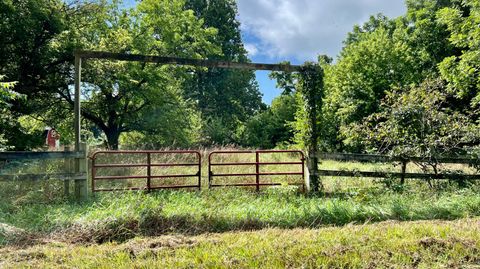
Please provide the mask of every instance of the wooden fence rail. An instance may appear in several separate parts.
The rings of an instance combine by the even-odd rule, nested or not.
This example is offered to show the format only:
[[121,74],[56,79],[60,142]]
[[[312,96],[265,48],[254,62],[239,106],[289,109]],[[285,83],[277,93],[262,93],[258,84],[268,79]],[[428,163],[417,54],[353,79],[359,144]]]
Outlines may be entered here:
[[441,157],[433,159],[414,157],[393,157],[386,155],[360,154],[336,153],[320,153],[318,156],[319,160],[328,160],[352,162],[385,163],[392,163],[397,162],[401,164],[401,171],[397,172],[379,171],[363,171],[353,170],[349,171],[343,170],[329,170],[319,169],[319,176],[348,177],[388,178],[386,177],[400,178],[403,185],[405,178],[416,179],[437,179],[460,180],[480,180],[480,174],[468,174],[455,172],[441,173],[414,173],[406,172],[407,164],[410,163],[421,163],[444,164],[459,164],[480,165],[480,159],[471,157]]
[[86,198],[87,194],[87,150],[85,144],[81,144],[80,151],[68,151],[70,150],[55,152],[42,151],[36,152],[0,152],[0,164],[11,161],[40,160],[58,160],[63,162],[63,172],[57,173],[37,173],[33,174],[25,173],[21,173],[9,174],[4,172],[0,165],[0,182],[13,181],[35,181],[49,179],[53,179],[62,180],[64,183],[64,192],[67,197],[69,195],[70,185],[70,180],[74,181],[74,187],[75,197],[78,199]]

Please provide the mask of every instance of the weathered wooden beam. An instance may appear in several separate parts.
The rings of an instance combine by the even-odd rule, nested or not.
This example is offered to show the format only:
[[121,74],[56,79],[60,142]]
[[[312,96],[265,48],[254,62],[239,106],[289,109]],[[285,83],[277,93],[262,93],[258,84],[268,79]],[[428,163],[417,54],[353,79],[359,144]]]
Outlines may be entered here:
[[400,178],[404,175],[404,178],[417,179],[439,179],[462,180],[480,180],[480,174],[433,174],[415,173],[411,173],[389,172],[365,171],[356,171],[334,170],[319,170],[319,174],[323,176],[348,177],[360,177],[379,178],[392,177],[396,178]]
[[80,50],[74,52],[75,58],[86,59],[105,59],[125,61],[133,61],[166,64],[183,65],[203,67],[232,69],[255,70],[268,70],[272,71],[295,72],[300,71],[300,66],[296,65],[284,64],[249,63],[232,62],[217,60],[208,60],[185,58],[166,56],[154,56],[134,54],[117,53],[98,51],[84,51]]
[[0,174],[0,181],[8,182],[23,181],[36,181],[50,179],[63,180],[67,180],[85,179],[87,175],[85,174],[87,173],[51,173],[47,174],[16,174],[12,175],[8,174]]
[[57,159],[76,158],[80,158],[84,157],[85,153],[83,152],[60,151],[58,152],[32,152],[14,151],[9,152],[0,152],[0,160],[21,160],[44,159]]
[[405,161],[412,162],[435,162],[439,163],[462,164],[476,164],[480,163],[480,159],[461,157],[441,157],[430,160],[430,159],[415,157],[401,158],[403,157],[393,157],[386,155],[360,154],[329,153],[320,153],[318,155],[319,159],[324,160],[350,161],[365,162],[401,162]]

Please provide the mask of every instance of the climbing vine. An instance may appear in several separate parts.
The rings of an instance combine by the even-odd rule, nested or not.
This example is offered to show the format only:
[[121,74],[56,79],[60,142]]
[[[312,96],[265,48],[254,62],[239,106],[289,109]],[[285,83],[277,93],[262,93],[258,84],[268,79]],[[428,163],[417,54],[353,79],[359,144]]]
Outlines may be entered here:
[[319,191],[324,188],[318,174],[318,159],[317,155],[318,151],[319,129],[319,124],[318,120],[321,112],[323,92],[324,86],[323,81],[324,73],[322,68],[315,63],[307,62],[301,68],[298,75],[298,85],[297,89],[303,100],[305,113],[306,113],[308,123],[306,127],[304,138],[304,142],[307,152],[307,163],[309,170],[309,178],[311,189],[315,192]]

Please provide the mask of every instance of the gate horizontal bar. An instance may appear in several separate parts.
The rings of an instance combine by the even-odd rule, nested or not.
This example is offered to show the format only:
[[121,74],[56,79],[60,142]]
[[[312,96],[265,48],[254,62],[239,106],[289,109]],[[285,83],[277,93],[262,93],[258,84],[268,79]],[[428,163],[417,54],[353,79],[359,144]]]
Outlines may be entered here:
[[[247,162],[241,163],[243,162],[236,163],[233,162],[229,163],[210,163],[211,166],[222,166],[241,165],[255,165],[258,163],[254,162]],[[262,165],[284,165],[282,164],[289,165],[303,165],[303,162],[260,162],[257,164]]]
[[97,180],[102,180],[121,179],[132,179],[147,178],[149,177],[153,179],[158,178],[171,178],[190,177],[198,177],[198,174],[191,174],[185,175],[181,174],[179,175],[165,175],[145,176],[98,176],[94,179]]
[[[210,187],[219,187],[238,186],[277,186],[282,185],[282,183],[258,183],[260,184],[254,183],[233,183],[229,184],[211,184]],[[305,185],[302,183],[288,183],[288,185]]]
[[303,175],[303,173],[301,172],[270,172],[266,173],[249,173],[239,174],[241,173],[235,174],[216,174],[212,173],[211,176],[215,176],[217,177],[224,176],[222,177],[235,176],[254,176],[258,175],[262,176],[267,175]]
[[[110,191],[118,191],[137,190],[149,190],[145,187],[134,187],[130,188],[104,188],[96,189],[95,191],[101,192]],[[150,187],[151,191],[153,189],[167,189],[186,188],[198,188],[198,185],[172,185],[170,186],[160,186]]]
[[100,168],[115,168],[134,167],[148,167],[146,166],[159,167],[178,166],[198,166],[198,163],[178,163],[172,164],[164,163],[161,163],[157,164],[110,164],[95,164],[95,167]]

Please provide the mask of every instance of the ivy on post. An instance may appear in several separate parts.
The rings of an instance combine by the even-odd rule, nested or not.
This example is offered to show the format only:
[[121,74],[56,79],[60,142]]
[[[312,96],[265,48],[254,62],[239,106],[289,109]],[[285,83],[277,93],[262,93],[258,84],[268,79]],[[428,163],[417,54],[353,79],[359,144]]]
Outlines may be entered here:
[[299,71],[298,90],[302,97],[304,102],[304,107],[308,120],[308,125],[305,138],[305,144],[307,152],[308,186],[311,191],[316,192],[323,190],[323,186],[319,177],[318,168],[318,144],[319,130],[318,119],[321,112],[323,92],[323,75],[324,77],[323,69],[317,64],[311,62],[307,62],[301,66]]

